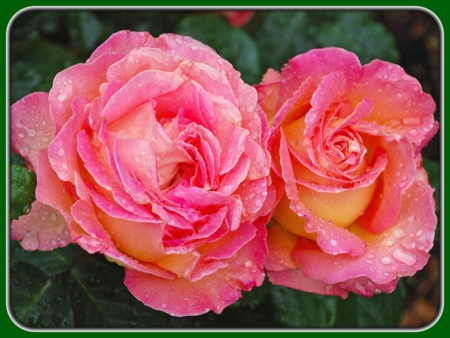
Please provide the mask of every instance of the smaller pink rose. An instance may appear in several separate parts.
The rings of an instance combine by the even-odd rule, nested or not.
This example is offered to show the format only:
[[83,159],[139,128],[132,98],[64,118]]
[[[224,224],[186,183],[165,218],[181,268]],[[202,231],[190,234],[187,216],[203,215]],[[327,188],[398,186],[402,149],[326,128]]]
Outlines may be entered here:
[[417,80],[409,76],[398,66],[378,60],[362,66],[354,54],[337,47],[309,51],[290,60],[281,74],[270,69],[257,89],[260,103],[274,129],[272,156],[273,181],[277,191],[278,204],[268,231],[269,256],[266,265],[270,280],[274,283],[310,292],[346,297],[349,291],[368,296],[381,292],[392,292],[401,276],[412,276],[426,264],[433,242],[436,220],[433,192],[421,163],[421,150],[436,132],[439,126],[434,120],[435,104],[429,94],[423,93]]

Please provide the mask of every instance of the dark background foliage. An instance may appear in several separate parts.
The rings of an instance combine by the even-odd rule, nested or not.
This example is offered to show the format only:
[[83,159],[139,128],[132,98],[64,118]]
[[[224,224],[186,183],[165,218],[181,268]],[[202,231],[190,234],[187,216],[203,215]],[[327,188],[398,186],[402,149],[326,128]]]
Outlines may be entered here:
[[[171,32],[191,36],[211,46],[238,69],[247,83],[257,84],[268,67],[279,70],[293,56],[317,47],[336,46],[355,52],[363,64],[377,58],[400,64],[406,72],[419,80],[424,90],[432,95],[437,105],[436,119],[440,121],[440,70],[440,30],[434,18],[427,13],[418,11],[258,11],[249,24],[241,28],[233,28],[218,13],[210,11],[164,11],[150,10],[128,11],[68,11],[35,10],[24,12],[15,19],[9,30],[10,96],[11,104],[33,91],[48,91],[56,73],[69,66],[86,60],[94,49],[114,32],[123,29],[148,31],[155,36]],[[438,230],[430,260],[425,268],[412,277],[402,278],[396,290],[391,294],[381,294],[369,299],[352,294],[346,300],[306,293],[283,287],[273,286],[267,281],[260,287],[243,294],[243,298],[223,311],[221,315],[210,313],[196,317],[175,318],[147,307],[131,296],[123,284],[124,274],[123,268],[109,262],[101,255],[90,255],[74,245],[48,252],[27,252],[15,241],[10,242],[9,306],[16,321],[27,327],[40,328],[58,327],[63,328],[137,327],[152,328],[338,328],[362,327],[366,328],[415,327],[426,325],[436,317],[440,306],[440,236]],[[10,217],[14,219],[27,211],[34,198],[35,176],[24,168],[24,162],[19,155],[10,153],[11,166]],[[440,133],[423,150],[425,168],[429,171],[431,185],[436,188],[437,212],[440,213]]]

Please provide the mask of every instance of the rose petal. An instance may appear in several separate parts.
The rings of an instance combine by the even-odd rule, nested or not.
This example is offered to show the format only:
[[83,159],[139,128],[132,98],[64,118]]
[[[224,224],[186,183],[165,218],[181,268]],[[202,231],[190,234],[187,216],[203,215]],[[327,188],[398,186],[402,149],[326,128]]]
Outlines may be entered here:
[[55,249],[60,247],[64,247],[71,243],[71,237],[68,230],[66,221],[59,211],[54,208],[41,202],[36,200],[32,204],[30,213],[20,216],[18,220],[13,220],[11,224],[11,238],[14,240],[21,240],[22,247],[27,250],[37,250],[46,251]]
[[149,40],[155,40],[149,33],[145,32],[140,32],[120,31],[113,34],[103,43],[95,50],[87,61],[87,63],[92,63],[102,55],[105,54],[115,53],[126,54],[132,50],[138,47],[145,46],[149,43]]
[[50,110],[55,126],[56,134],[60,131],[63,126],[72,115],[72,110],[71,103],[74,98],[78,96],[83,96],[90,101],[99,95],[99,89],[101,84],[106,81],[106,71],[109,66],[124,56],[120,54],[109,53],[101,56],[90,64],[78,64],[68,68],[57,74],[54,79],[52,88],[49,93],[49,98]]
[[[345,76],[346,83],[353,83],[359,80],[359,74],[361,67],[359,60],[355,54],[340,48],[328,48],[324,49],[314,49],[304,54],[299,55],[290,60],[288,64],[282,71],[282,76],[286,81],[281,82],[278,108],[287,100],[292,97],[297,89],[301,87],[302,83],[309,77],[317,84],[322,81],[323,77],[329,74],[342,71]],[[369,94],[364,96],[370,97]]]
[[301,269],[288,269],[280,271],[268,271],[269,280],[276,285],[281,285],[302,291],[325,295],[341,296],[342,298],[346,298],[348,294],[348,291],[337,284],[329,284],[322,280],[308,278],[303,275]]
[[428,94],[423,93],[419,82],[414,78],[406,74],[404,70],[399,66],[379,60],[374,60],[369,64],[362,67],[362,75],[357,87],[349,88],[348,96],[352,102],[361,100],[364,97],[369,97],[374,101],[375,105],[373,110],[369,118],[370,121],[376,121],[378,124],[388,126],[392,131],[400,134],[405,137],[411,142],[419,144],[426,134],[433,128],[434,120],[433,114],[436,107],[432,97]]
[[332,256],[317,250],[308,250],[298,246],[292,251],[292,256],[301,263],[304,275],[310,278],[323,280],[329,283],[337,283],[361,276],[368,276],[374,283],[387,284],[400,277],[413,275],[425,265],[429,256],[427,252],[432,246],[436,221],[432,196],[432,189],[425,183],[417,181],[402,195],[401,211],[398,218],[390,228],[368,243],[367,252],[363,256],[355,258],[345,255]]
[[21,154],[25,159],[27,163],[27,167],[31,170],[36,171],[38,154],[41,149],[46,149],[54,136],[55,128],[50,113],[47,93],[33,93],[23,98],[11,106],[11,147],[13,151]]
[[264,278],[263,267],[264,258],[266,250],[264,242],[265,234],[265,228],[262,223],[258,228],[257,236],[245,246],[228,262],[229,266],[219,270],[214,274],[210,274],[195,282],[191,282],[181,278],[176,278],[172,280],[167,280],[148,274],[140,273],[134,270],[126,269],[125,284],[133,295],[146,305],[161,311],[167,312],[173,316],[199,315],[212,310],[217,313],[221,313],[224,308],[233,303],[241,297],[239,290],[249,290],[255,286],[260,286]]

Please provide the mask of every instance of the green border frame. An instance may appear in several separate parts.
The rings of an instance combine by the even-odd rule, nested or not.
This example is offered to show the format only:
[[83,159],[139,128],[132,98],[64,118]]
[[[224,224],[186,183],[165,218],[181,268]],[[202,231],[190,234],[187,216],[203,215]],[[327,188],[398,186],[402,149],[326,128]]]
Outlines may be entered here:
[[[138,0],[130,0],[126,6],[123,1],[88,1],[84,0],[78,1],[67,1],[61,6],[61,1],[40,1],[22,0],[17,2],[10,2],[3,6],[0,15],[0,20],[5,33],[2,37],[2,45],[5,49],[2,55],[3,65],[2,72],[5,76],[1,86],[5,86],[4,90],[5,94],[5,114],[9,113],[7,98],[7,55],[8,51],[7,40],[9,22],[18,12],[28,7],[81,7],[87,8],[92,7],[108,7],[117,6],[129,8],[134,6],[145,7],[159,6],[148,1]],[[450,15],[438,1],[432,0],[425,2],[412,4],[405,1],[398,1],[394,4],[390,1],[370,2],[364,4],[364,10],[371,6],[382,8],[414,7],[418,9],[422,8],[433,13],[441,23],[442,45],[442,54],[444,58],[442,62],[442,114],[441,118],[442,138],[441,144],[442,148],[441,177],[443,185],[441,200],[443,212],[445,206],[444,191],[445,191],[444,170],[447,161],[445,147],[446,143],[444,129],[444,98],[447,91],[444,86],[446,72],[445,63],[447,46],[445,32],[445,27],[449,27]],[[433,336],[446,331],[449,314],[445,309],[445,304],[448,297],[445,292],[445,274],[446,266],[443,243],[442,246],[442,261],[441,265],[443,269],[441,280],[444,284],[441,286],[443,303],[439,319],[430,326],[423,329],[419,332],[411,330],[386,332],[365,330],[329,331],[325,332],[313,330],[298,332],[301,330],[255,331],[245,333],[270,335],[282,333],[287,334],[300,334],[304,335],[317,334],[321,335],[330,333],[342,335],[366,333],[373,334],[381,333],[390,335],[395,334],[415,333],[423,337]],[[336,6],[335,2],[319,0],[313,1],[299,1],[285,0],[277,1],[277,5],[273,6],[273,1],[264,2],[252,0],[246,0],[245,5],[240,1],[228,1],[217,7],[232,7],[236,8],[249,7],[272,6],[276,9],[284,7],[313,7],[318,8],[325,7],[343,8],[348,7],[355,8],[362,7],[360,2],[352,1]],[[7,263],[6,250],[2,250],[0,258],[2,263],[1,274],[5,282],[1,298],[1,302],[5,305],[0,315],[0,322],[4,331],[11,335],[27,336],[31,333],[42,335],[55,332],[62,333],[56,330],[37,332],[25,331],[17,326],[10,318],[7,311],[7,304],[6,273]],[[202,330],[196,331],[149,331],[153,334],[207,334],[212,330]],[[6,153],[9,151],[9,137],[7,121],[5,116],[4,128],[6,136],[1,141]],[[186,2],[169,0],[164,2],[164,8],[177,7],[186,7]],[[75,335],[106,333],[122,334],[129,332],[125,331],[114,332],[86,331],[77,331]],[[190,2],[190,6],[212,7],[210,2],[196,0],[194,3]],[[5,182],[5,196],[9,187],[6,163],[5,164]],[[7,240],[6,235],[8,213],[6,209],[7,203],[5,203],[5,241]],[[441,223],[443,229],[445,222],[442,214]],[[223,331],[216,334],[226,334],[230,331]],[[445,231],[441,228],[442,237]]]

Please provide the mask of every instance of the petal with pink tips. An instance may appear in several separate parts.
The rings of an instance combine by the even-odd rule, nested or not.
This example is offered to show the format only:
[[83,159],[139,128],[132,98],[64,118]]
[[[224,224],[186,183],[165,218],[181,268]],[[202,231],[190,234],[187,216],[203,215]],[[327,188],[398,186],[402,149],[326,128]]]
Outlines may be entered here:
[[176,277],[171,280],[164,279],[153,275],[144,273],[130,269],[125,269],[125,284],[129,290],[135,297],[146,305],[160,311],[165,312],[173,316],[191,316],[203,314],[211,310],[217,313],[221,313],[224,308],[238,300],[240,297],[240,292],[236,290],[236,286],[232,283],[228,283],[219,278],[214,274],[205,277],[195,282],[189,281],[183,278]]
[[199,315],[212,310],[217,313],[221,313],[225,307],[237,301],[241,296],[240,290],[248,291],[253,287],[261,285],[264,278],[263,265],[267,249],[265,243],[266,234],[264,224],[259,224],[257,234],[254,238],[241,249],[227,262],[229,265],[213,274],[208,275],[197,281],[193,282],[180,278],[176,278],[172,280],[167,280],[148,274],[141,273],[134,270],[126,269],[125,284],[134,296],[148,306],[175,316]]
[[71,243],[72,239],[68,230],[66,221],[60,212],[54,208],[37,200],[32,203],[31,210],[28,214],[20,216],[18,220],[13,220],[11,224],[11,238],[15,240],[22,240],[21,244],[24,249],[32,251],[35,250],[47,251],[66,246]]
[[110,67],[109,68],[107,74],[108,81],[116,81],[117,80],[127,82],[133,77],[145,70],[153,69],[166,71],[169,72],[173,72],[178,67],[180,63],[184,61],[184,58],[171,53],[169,54],[159,49],[144,47],[137,47],[129,52],[123,59],[117,62]]
[[[298,216],[306,218],[305,229],[308,233],[317,232],[317,241],[320,247],[327,253],[336,254],[348,253],[353,256],[362,256],[365,252],[365,242],[355,235],[343,228],[337,227],[333,224],[322,219],[311,213],[309,210],[299,199],[292,166],[286,141],[283,133],[281,133],[280,158],[282,169],[282,177],[286,183],[285,187],[287,196],[290,200],[290,207]],[[330,235],[335,238],[336,245],[328,240]]]
[[309,77],[317,84],[322,81],[323,77],[331,73],[338,72],[343,72],[347,83],[353,83],[359,79],[361,68],[360,62],[355,54],[340,48],[328,48],[324,49],[314,49],[304,54],[299,55],[290,60],[282,72],[282,77],[286,80],[281,83],[280,90],[279,107],[287,100],[292,97],[295,91],[300,88],[303,82]]
[[144,103],[177,89],[184,81],[182,77],[174,73],[170,73],[157,70],[147,70],[140,73],[134,77],[115,93],[109,100],[102,111],[101,116],[107,119],[110,123],[114,122]]
[[373,144],[379,143],[382,148],[386,150],[388,161],[385,169],[380,176],[372,200],[362,215],[357,222],[373,233],[379,233],[385,230],[391,226],[399,213],[402,193],[413,183],[416,172],[416,168],[413,151],[411,144],[405,140],[387,142],[381,138],[376,138]]
[[298,244],[292,252],[293,258],[298,260],[302,266],[303,273],[310,278],[323,280],[329,283],[337,283],[362,276],[370,278],[376,284],[388,284],[400,277],[413,275],[425,265],[429,256],[427,252],[432,246],[436,221],[432,196],[432,189],[429,185],[417,180],[403,195],[400,213],[398,218],[390,228],[367,243],[367,253],[356,259],[346,255],[333,256],[317,250],[309,250]]
[[72,115],[72,100],[78,96],[83,96],[91,101],[100,94],[99,89],[101,84],[106,81],[106,71],[111,64],[121,59],[123,55],[110,53],[101,56],[93,62],[88,64],[78,64],[68,68],[57,74],[54,79],[52,88],[49,93],[49,102],[51,115],[55,124],[56,134],[60,131],[63,126]]
[[364,97],[370,97],[375,103],[374,109],[369,117],[369,121],[376,121],[378,124],[387,126],[391,130],[407,138],[411,142],[419,144],[426,134],[433,128],[434,120],[433,112],[435,112],[436,106],[432,98],[429,94],[425,94],[421,89],[420,83],[414,78],[406,74],[400,66],[379,60],[375,60],[368,64],[362,67],[362,73],[358,85],[349,89],[348,96],[352,102],[361,100]]
[[343,298],[347,298],[348,292],[345,288],[341,287],[337,284],[329,284],[322,280],[307,278],[302,272],[300,268],[297,269],[288,269],[280,271],[269,271],[268,273],[269,279],[273,284],[285,286],[302,291],[325,295],[339,296]]
[[38,92],[26,96],[11,106],[11,147],[13,151],[21,154],[25,159],[27,163],[27,167],[31,170],[36,171],[38,154],[41,149],[45,149],[54,137],[55,129],[50,113],[47,93]]
[[91,63],[98,59],[101,55],[109,53],[115,53],[128,54],[132,50],[139,47],[145,46],[150,42],[148,41],[154,39],[149,33],[145,32],[140,32],[120,31],[113,34],[103,43],[95,50],[87,61],[87,63]]

